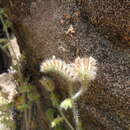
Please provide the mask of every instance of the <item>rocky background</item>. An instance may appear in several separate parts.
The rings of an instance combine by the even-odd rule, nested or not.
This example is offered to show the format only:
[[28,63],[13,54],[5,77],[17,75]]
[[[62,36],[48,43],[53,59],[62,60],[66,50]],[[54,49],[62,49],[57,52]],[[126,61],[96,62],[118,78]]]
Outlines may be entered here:
[[[26,63],[23,67],[23,73],[25,77],[29,77],[29,82],[30,82],[37,87],[39,91],[42,98],[41,102],[43,110],[45,111],[52,106],[49,100],[47,92],[39,82],[39,81],[43,75],[39,71],[39,67],[42,61],[53,56],[54,55],[62,59],[69,63],[73,61],[77,56],[84,57],[92,56],[96,59],[98,68],[97,77],[95,81],[91,83],[88,91],[79,99],[78,106],[81,120],[83,124],[83,130],[130,130],[130,58],[129,35],[130,32],[129,25],[129,1],[121,1],[117,0],[113,1],[109,0],[105,1],[97,1],[99,0],[91,1],[85,0],[81,1],[77,1],[77,5],[72,1],[60,2],[55,0],[33,1],[28,1],[20,0],[22,1],[13,0],[10,2],[10,0],[6,3],[8,3],[9,14],[10,18],[13,23],[14,27],[14,31],[17,37],[21,52],[25,55],[26,59]],[[61,99],[64,99],[68,97],[68,93],[66,84],[64,84],[65,81],[54,75],[49,75],[53,79],[56,84],[57,92],[61,95]],[[72,27],[72,31],[69,31],[70,27]],[[38,130],[42,130],[42,128],[38,128]],[[44,124],[47,123],[43,120]]]

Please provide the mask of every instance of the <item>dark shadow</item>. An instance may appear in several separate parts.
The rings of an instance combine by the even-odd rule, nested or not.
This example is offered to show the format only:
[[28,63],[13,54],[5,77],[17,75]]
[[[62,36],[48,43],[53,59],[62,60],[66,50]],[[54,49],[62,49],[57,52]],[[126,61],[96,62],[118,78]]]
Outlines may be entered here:
[[11,65],[11,60],[10,56],[5,52],[7,51],[4,51],[4,50],[0,48],[0,74],[4,72],[7,72],[9,68]]

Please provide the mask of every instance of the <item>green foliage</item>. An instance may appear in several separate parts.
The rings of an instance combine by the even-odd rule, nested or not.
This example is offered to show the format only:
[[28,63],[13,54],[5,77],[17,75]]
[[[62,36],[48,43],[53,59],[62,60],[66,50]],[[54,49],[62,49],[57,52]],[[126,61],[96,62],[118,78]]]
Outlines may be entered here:
[[11,128],[15,128],[15,122],[12,120],[10,111],[13,107],[13,104],[7,102],[9,101],[0,95],[0,122],[4,124],[5,126]]
[[44,77],[40,80],[41,84],[45,87],[45,89],[51,92],[52,91],[54,91],[55,87],[55,85],[53,81],[49,78],[45,77]]
[[22,85],[24,86],[19,86],[18,88],[20,93],[28,93],[32,91],[33,87],[34,86],[28,85]]
[[21,95],[23,96],[19,96],[16,101],[15,104],[16,102],[16,108],[22,111],[24,111],[31,108],[33,104],[34,104],[39,101],[40,97],[40,96],[36,90],[36,88],[34,86],[26,84],[27,85],[19,86],[19,93],[23,94]]
[[4,103],[1,107],[0,105],[0,111],[4,112],[7,111],[13,107],[13,104],[9,103],[5,104]]
[[17,109],[21,111],[24,111],[30,108],[31,108],[30,104],[22,104],[18,106],[17,105]]
[[51,109],[51,108],[47,110],[46,115],[49,121],[53,121],[55,117],[54,118],[54,113],[55,113],[54,109]]
[[8,19],[8,17],[4,9],[2,8],[0,8],[0,20],[3,26],[3,33],[4,31],[7,37],[7,39],[0,39],[0,43],[6,43],[4,45],[0,45],[0,48],[4,50],[6,50],[7,49],[9,44],[8,45],[9,37],[8,28],[12,28],[12,24]]
[[1,8],[0,9],[0,19],[3,25],[3,31],[5,31],[6,32],[8,28],[11,28],[12,27],[12,23],[8,20],[8,15],[6,13],[5,9]]
[[31,92],[29,93],[28,94],[28,98],[30,102],[34,102],[34,103],[38,101],[39,101],[40,97],[40,95],[36,92]]
[[51,123],[51,126],[52,128],[55,127],[60,124],[64,121],[63,117],[59,117],[55,118]]
[[61,102],[60,107],[66,110],[69,108],[72,108],[72,99],[70,98],[66,99],[65,100]]
[[1,120],[0,121],[1,123],[6,124],[6,126],[10,128],[15,129],[15,122],[11,119],[7,118],[9,117],[5,117]]
[[4,26],[3,30],[5,31],[9,28],[12,27],[12,23],[10,21],[6,20],[4,22]]
[[54,130],[69,130],[65,128],[63,123],[64,121],[63,117],[60,122],[60,120],[57,119],[59,118],[55,118],[56,112],[56,110],[51,108],[49,108],[46,113],[47,119],[51,122],[51,126],[52,126]]
[[[29,84],[27,79],[25,79],[22,73],[22,68],[20,63],[22,60],[22,63],[24,58],[26,58],[22,56],[20,60],[17,59],[17,57],[16,56],[17,63],[17,65],[13,65],[12,68],[16,70],[16,72],[14,76],[17,78],[16,81],[17,85],[17,89],[19,96],[18,95],[15,97],[15,101],[11,104],[8,104],[8,101],[7,103],[0,106],[0,111],[4,114],[2,120],[0,121],[6,124],[6,125],[10,125],[10,126],[14,124],[10,122],[12,121],[10,120],[8,120],[10,116],[10,112],[11,108],[15,108],[21,112],[25,117],[24,117],[26,120],[26,124],[28,124],[30,120],[31,123],[31,116],[28,116],[31,112],[32,107],[39,101],[40,97],[40,96],[37,91],[36,87]],[[8,17],[4,9],[0,8],[0,20],[3,26],[3,31],[6,35],[7,39],[0,39],[0,46],[4,50],[8,48],[8,46],[12,47],[10,43],[10,36],[8,30],[10,28],[12,28],[12,24],[8,19]],[[8,113],[8,118],[6,118],[7,116]],[[4,46],[3,44],[4,42]],[[28,129],[27,127],[26,129]]]
[[54,92],[51,92],[50,96],[51,102],[52,100],[52,105],[57,108],[58,106],[59,108],[60,100],[58,98],[58,94],[57,96]]

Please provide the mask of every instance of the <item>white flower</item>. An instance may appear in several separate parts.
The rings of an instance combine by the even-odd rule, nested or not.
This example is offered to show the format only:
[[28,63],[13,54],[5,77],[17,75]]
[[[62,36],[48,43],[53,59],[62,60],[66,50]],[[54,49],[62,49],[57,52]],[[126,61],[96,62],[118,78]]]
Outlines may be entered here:
[[42,62],[40,69],[41,72],[45,72],[45,73],[50,71],[53,72],[57,72],[61,74],[65,77],[70,80],[75,80],[79,79],[80,81],[87,80],[87,81],[94,80],[96,76],[97,67],[96,66],[96,61],[93,57],[85,58],[87,57],[83,58],[77,57],[74,62],[73,64],[67,64],[63,61],[59,59],[57,59],[54,57],[51,58],[53,59],[49,59]]
[[47,72],[52,71],[53,72],[57,72],[61,74],[63,75],[61,76],[63,76],[70,80],[75,80],[76,74],[74,71],[73,67],[71,65],[67,64],[63,61],[59,59],[57,59],[54,57],[51,58],[53,59],[46,60],[41,63],[40,70],[42,72]]
[[96,76],[96,70],[97,72],[96,64],[96,60],[92,57],[87,58],[83,58],[77,57],[75,60],[73,65],[74,65],[75,70],[78,74],[78,78],[81,80],[90,80],[88,81],[93,80],[94,80]]

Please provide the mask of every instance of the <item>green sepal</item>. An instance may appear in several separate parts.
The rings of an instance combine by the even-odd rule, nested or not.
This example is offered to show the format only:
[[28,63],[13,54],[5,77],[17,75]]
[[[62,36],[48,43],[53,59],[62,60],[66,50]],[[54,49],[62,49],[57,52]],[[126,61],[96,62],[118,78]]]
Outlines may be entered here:
[[67,110],[68,108],[72,108],[72,99],[70,98],[66,99],[60,104],[60,106],[61,108]]
[[61,117],[58,117],[54,119],[51,123],[51,127],[53,128],[63,122],[65,120]]

